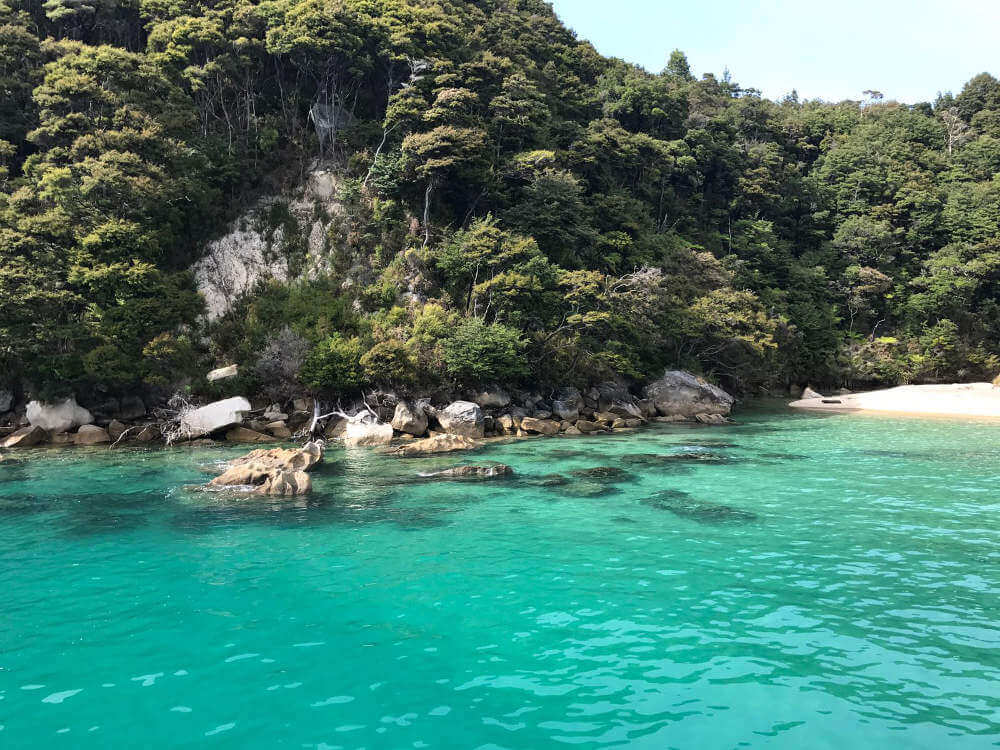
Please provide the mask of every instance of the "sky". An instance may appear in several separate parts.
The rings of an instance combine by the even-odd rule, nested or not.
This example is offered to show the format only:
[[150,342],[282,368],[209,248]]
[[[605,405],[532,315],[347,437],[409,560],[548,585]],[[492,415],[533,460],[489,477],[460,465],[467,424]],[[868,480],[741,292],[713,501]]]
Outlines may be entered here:
[[605,55],[619,57],[658,73],[675,47],[686,53],[694,74],[731,72],[733,81],[771,98],[781,98],[795,89],[801,98],[860,99],[867,88],[883,92],[886,98],[909,103],[934,100],[939,92],[959,92],[966,81],[981,71],[1000,76],[1000,0],[652,0],[551,0],[562,21]]

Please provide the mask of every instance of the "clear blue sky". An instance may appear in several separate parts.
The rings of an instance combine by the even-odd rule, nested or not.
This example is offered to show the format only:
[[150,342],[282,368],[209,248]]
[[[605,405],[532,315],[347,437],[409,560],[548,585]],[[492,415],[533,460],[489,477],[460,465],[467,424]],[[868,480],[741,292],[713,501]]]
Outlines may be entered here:
[[760,89],[766,97],[780,98],[795,88],[804,98],[861,99],[864,89],[874,89],[902,102],[933,101],[939,91],[959,91],[968,78],[985,71],[1000,77],[1000,0],[677,0],[552,0],[554,8],[565,23],[604,54],[622,58],[659,72],[673,48],[684,50],[695,74],[720,73],[727,67],[740,85]]

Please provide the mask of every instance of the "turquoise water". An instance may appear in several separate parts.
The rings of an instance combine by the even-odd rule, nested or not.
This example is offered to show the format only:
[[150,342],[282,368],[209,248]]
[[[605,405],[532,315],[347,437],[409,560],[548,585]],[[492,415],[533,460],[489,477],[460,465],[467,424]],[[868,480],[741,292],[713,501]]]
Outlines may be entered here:
[[[471,460],[508,462],[519,474],[514,480],[482,483],[421,481],[418,472],[455,465],[455,458],[404,460],[333,448],[316,476],[309,502],[276,504],[188,492],[184,486],[207,480],[207,466],[239,453],[230,449],[39,451],[0,465],[0,742],[3,748],[217,747],[222,748],[547,748],[552,746],[666,748],[983,748],[1000,746],[1000,426],[850,416],[813,417],[756,409],[727,429],[659,426],[626,435],[529,441],[491,447]],[[572,472],[601,467],[614,468],[583,479]]]

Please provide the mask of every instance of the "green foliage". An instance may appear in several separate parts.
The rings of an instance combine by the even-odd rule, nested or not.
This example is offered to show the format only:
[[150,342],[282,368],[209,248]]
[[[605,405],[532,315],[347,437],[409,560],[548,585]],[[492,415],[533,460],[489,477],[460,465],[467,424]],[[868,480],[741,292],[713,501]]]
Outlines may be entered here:
[[355,337],[348,339],[338,334],[334,334],[317,343],[307,356],[301,370],[300,376],[303,383],[316,389],[340,391],[357,391],[365,382],[365,371],[361,363],[365,348],[359,338]]
[[508,382],[517,380],[529,371],[523,357],[525,344],[517,330],[501,324],[487,324],[478,318],[467,318],[460,323],[445,336],[443,344],[443,362],[448,375],[463,382],[478,383],[489,381]]

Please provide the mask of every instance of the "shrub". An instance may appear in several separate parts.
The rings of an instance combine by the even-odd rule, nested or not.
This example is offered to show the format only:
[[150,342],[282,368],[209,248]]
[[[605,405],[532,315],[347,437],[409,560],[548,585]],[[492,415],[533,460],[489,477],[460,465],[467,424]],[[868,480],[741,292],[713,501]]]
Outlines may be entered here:
[[364,373],[360,362],[364,352],[364,348],[359,338],[355,337],[346,339],[339,334],[333,334],[313,347],[306,358],[300,372],[300,378],[303,383],[314,388],[341,391],[357,390],[364,382]]
[[478,318],[468,318],[453,329],[444,341],[444,360],[446,372],[451,376],[461,381],[470,382],[496,381],[500,382],[514,380],[526,374],[528,369],[523,358],[524,343],[518,331],[501,324],[486,324]]
[[304,363],[309,352],[309,343],[286,326],[268,342],[253,369],[254,374],[259,383],[260,391],[270,399],[280,400],[294,393],[299,387],[298,374]]

